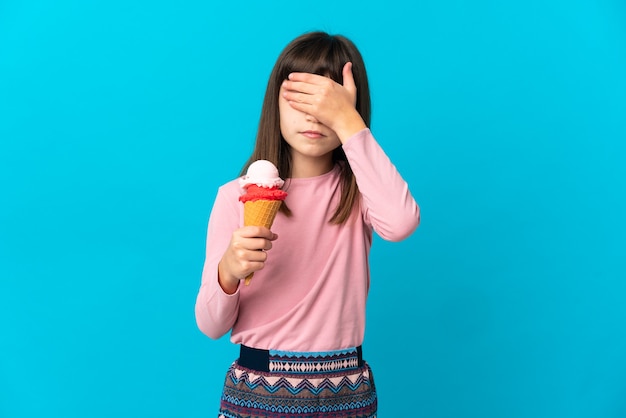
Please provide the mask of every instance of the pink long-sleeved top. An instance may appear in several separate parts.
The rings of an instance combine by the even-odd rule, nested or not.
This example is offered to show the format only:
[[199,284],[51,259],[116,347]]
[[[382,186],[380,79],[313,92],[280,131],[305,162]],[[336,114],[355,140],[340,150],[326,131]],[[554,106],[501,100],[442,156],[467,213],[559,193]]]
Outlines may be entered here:
[[240,285],[235,294],[227,295],[218,284],[218,264],[229,244],[233,231],[243,226],[243,206],[237,198],[242,194],[236,179],[219,188],[209,220],[205,262],[195,308],[197,323],[202,332],[215,340],[231,330],[231,342],[257,348],[304,352],[337,350],[362,345],[365,328],[365,310],[370,278],[368,258],[372,240],[372,229],[385,240],[398,241],[408,237],[419,224],[419,208],[409,191],[407,184],[367,128],[345,141],[343,147],[361,194],[359,206],[344,225],[329,224],[339,201],[340,188],[339,166],[318,177],[289,179],[283,189],[289,193],[285,201],[293,213],[290,218],[279,212],[271,229],[278,237],[268,255],[264,268],[256,272],[249,286]]

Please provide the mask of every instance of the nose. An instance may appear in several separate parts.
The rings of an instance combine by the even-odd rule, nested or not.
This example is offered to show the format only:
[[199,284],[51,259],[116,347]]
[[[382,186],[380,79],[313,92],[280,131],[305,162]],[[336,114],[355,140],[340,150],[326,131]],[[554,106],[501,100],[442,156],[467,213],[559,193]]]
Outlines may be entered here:
[[307,114],[305,116],[305,120],[309,122],[318,123],[317,119],[311,115]]

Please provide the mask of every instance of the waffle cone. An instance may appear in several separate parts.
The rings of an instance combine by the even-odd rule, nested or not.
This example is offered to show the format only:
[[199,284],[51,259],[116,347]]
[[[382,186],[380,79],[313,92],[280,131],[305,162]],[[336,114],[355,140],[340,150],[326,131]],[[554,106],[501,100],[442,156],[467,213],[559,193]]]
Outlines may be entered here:
[[[244,203],[244,226],[263,226],[269,229],[272,225],[276,215],[282,203],[282,200],[258,200],[254,201],[248,201]],[[251,279],[253,275],[253,272],[245,278],[245,285],[249,285]]]
[[282,203],[282,200],[258,200],[254,201],[249,201],[244,203],[244,226],[263,226],[267,228],[270,228],[279,209]]

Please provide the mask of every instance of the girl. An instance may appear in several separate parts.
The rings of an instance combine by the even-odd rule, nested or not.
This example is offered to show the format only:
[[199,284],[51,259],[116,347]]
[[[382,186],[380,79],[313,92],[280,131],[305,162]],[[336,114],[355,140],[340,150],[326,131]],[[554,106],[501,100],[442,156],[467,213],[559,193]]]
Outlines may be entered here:
[[[241,192],[236,179],[219,188],[209,221],[205,263],[195,309],[198,326],[209,337],[216,339],[231,331],[231,342],[240,345],[240,355],[228,371],[221,400],[219,417],[376,417],[377,397],[371,370],[362,357],[361,345],[364,337],[366,300],[370,281],[368,257],[374,231],[385,240],[397,241],[408,237],[419,224],[419,210],[406,184],[370,132],[370,101],[367,77],[362,57],[352,42],[343,36],[314,32],[297,37],[281,53],[270,76],[263,105],[254,152],[241,173],[255,160],[264,159],[273,162],[286,182],[283,188],[288,195],[270,230],[264,227],[242,226],[243,206],[238,200]],[[253,271],[255,276],[249,286],[242,286],[241,281]]]

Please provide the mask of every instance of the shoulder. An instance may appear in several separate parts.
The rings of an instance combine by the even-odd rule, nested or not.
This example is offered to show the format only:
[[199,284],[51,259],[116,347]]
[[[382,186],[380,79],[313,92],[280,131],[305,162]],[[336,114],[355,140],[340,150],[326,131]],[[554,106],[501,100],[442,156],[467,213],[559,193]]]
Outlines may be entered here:
[[229,206],[235,204],[238,200],[241,194],[241,190],[237,179],[234,179],[222,185],[218,188],[217,194],[215,198],[215,205],[221,205],[225,204]]
[[219,187],[218,192],[219,194],[234,195],[240,195],[241,193],[241,187],[240,189],[238,178],[236,178],[224,184]]

